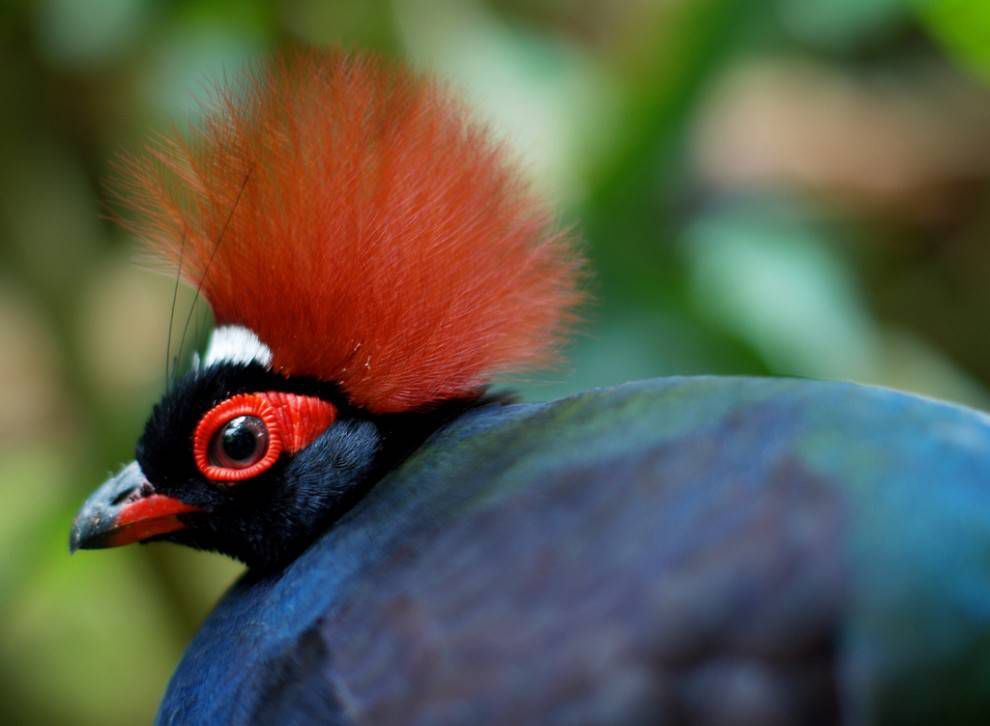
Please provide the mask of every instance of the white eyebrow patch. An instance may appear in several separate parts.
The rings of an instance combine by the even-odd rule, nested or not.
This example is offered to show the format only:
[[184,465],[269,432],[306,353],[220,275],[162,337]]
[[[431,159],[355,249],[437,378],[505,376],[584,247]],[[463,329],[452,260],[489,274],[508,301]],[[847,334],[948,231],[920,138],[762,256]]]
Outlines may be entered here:
[[270,348],[260,340],[256,334],[246,327],[234,325],[228,325],[215,328],[212,334],[204,357],[203,366],[208,367],[222,363],[235,364],[245,364],[257,363],[269,368],[272,361],[272,353]]

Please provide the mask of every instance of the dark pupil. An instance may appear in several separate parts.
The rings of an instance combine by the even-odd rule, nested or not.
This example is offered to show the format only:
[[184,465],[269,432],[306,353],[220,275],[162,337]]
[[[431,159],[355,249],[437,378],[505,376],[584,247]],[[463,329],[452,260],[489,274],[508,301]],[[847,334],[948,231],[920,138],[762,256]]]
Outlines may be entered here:
[[255,454],[258,444],[256,433],[256,426],[252,426],[252,422],[245,415],[232,420],[223,428],[221,443],[222,449],[225,455],[234,461],[244,461],[250,458]]

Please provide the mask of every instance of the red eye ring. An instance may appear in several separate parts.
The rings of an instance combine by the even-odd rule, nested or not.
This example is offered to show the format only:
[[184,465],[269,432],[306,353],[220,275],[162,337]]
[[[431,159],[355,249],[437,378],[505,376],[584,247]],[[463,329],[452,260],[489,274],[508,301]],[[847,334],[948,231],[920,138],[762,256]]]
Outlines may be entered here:
[[[236,482],[255,477],[262,473],[273,465],[283,450],[282,438],[278,418],[273,407],[265,396],[253,394],[240,394],[220,403],[204,415],[197,426],[193,438],[193,455],[198,468],[205,476],[213,480],[223,482]],[[268,433],[268,448],[262,457],[252,465],[244,468],[230,468],[216,465],[210,462],[209,451],[214,437],[220,429],[234,419],[242,416],[255,416],[264,423]]]
[[[202,475],[217,482],[233,484],[259,475],[271,467],[283,452],[296,453],[311,443],[336,420],[336,409],[334,405],[320,398],[275,391],[236,395],[220,403],[203,416],[193,433],[193,453],[195,462]],[[267,430],[268,448],[255,463],[242,468],[219,466],[211,462],[210,449],[214,438],[224,426],[240,416],[256,417],[261,420]]]

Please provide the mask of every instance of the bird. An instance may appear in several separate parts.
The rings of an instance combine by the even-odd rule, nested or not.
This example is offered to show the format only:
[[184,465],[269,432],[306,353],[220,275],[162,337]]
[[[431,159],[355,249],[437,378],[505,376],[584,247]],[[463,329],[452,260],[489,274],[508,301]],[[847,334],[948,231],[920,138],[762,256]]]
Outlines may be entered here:
[[519,162],[443,83],[394,62],[327,49],[282,54],[222,87],[195,130],[156,139],[147,150],[120,163],[127,225],[209,301],[216,324],[204,353],[171,381],[137,442],[135,457],[83,503],[69,536],[72,551],[162,541],[223,553],[248,565],[188,645],[159,705],[158,724],[650,723],[716,725],[984,723],[990,710],[990,419],[974,409],[855,383],[744,377],[670,377],[596,389],[552,402],[521,402],[492,388],[493,380],[552,364],[579,320],[589,273],[575,237],[526,183]]

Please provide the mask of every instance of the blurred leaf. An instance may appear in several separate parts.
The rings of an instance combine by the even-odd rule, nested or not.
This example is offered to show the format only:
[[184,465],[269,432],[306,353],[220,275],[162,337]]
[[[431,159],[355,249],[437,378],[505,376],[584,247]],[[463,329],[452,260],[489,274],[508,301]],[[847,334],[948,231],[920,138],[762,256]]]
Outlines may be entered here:
[[727,328],[738,331],[763,353],[776,372],[821,378],[870,379],[874,370],[874,330],[848,269],[822,232],[790,210],[784,215],[775,207],[750,206],[717,212],[704,217],[690,230],[687,251],[691,262],[693,289],[697,304]]
[[186,26],[180,25],[165,37],[157,49],[143,79],[146,98],[159,111],[165,123],[175,123],[182,127],[196,121],[201,114],[203,102],[211,100],[213,90],[222,79],[233,77],[250,62],[260,58],[267,43],[262,33],[254,29],[250,24],[245,27],[195,18]]
[[149,722],[182,646],[171,630],[155,587],[150,587],[136,550],[68,557],[63,523],[46,544],[47,556],[33,569],[29,583],[4,605],[4,637],[0,643],[0,659],[18,664],[12,684],[25,697],[57,713],[57,722],[79,724],[128,724]]
[[990,3],[985,0],[917,0],[920,15],[935,38],[939,40],[947,51],[964,66],[990,81]]
[[0,498],[5,504],[0,510],[0,548],[6,553],[0,572],[0,603],[7,603],[20,591],[39,565],[42,554],[42,542],[52,517],[63,510],[71,488],[70,481],[75,463],[55,446],[35,446],[5,449],[0,456]]
[[750,351],[726,334],[698,321],[690,311],[672,307],[640,312],[620,308],[603,316],[581,331],[567,352],[566,362],[551,374],[545,374],[536,380],[505,382],[508,389],[528,400],[550,400],[594,388],[663,376],[706,374],[766,374],[766,367]]
[[[461,0],[405,0],[397,4],[399,32],[408,54],[419,64],[452,81],[481,121],[491,126],[513,152],[540,191],[559,205],[571,203],[585,195],[586,167],[608,137],[606,133],[615,104],[606,78],[583,50],[554,36],[542,35],[504,24],[480,3]],[[436,16],[442,7],[442,22]]]
[[151,19],[153,5],[146,0],[40,0],[35,5],[35,28],[39,49],[52,63],[77,70],[81,66],[94,65],[111,61],[120,56],[134,44]]
[[784,26],[797,37],[811,45],[830,50],[846,51],[879,37],[903,23],[911,8],[911,0],[799,0],[780,0],[779,10]]
[[371,1],[355,2],[327,2],[323,0],[284,0],[280,5],[280,16],[289,30],[304,41],[314,45],[338,45],[348,49],[357,48],[389,54],[394,51],[396,43],[392,2]]
[[990,394],[981,383],[959,369],[955,363],[929,343],[906,331],[886,331],[880,341],[878,374],[872,382],[944,400],[951,401],[979,408],[985,411],[990,410]]
[[667,4],[642,32],[652,39],[624,61],[617,124],[623,133],[613,135],[608,149],[591,172],[590,189],[582,217],[592,263],[603,294],[620,303],[653,305],[678,293],[678,283],[682,278],[672,253],[671,201],[682,191],[683,171],[677,160],[693,111],[719,67],[736,49],[748,25],[743,11],[749,6],[741,0],[700,0]]

